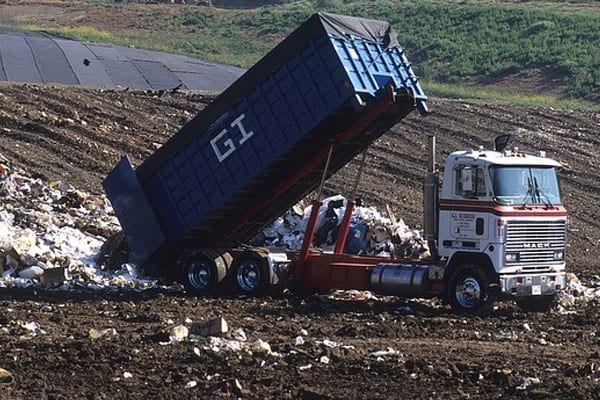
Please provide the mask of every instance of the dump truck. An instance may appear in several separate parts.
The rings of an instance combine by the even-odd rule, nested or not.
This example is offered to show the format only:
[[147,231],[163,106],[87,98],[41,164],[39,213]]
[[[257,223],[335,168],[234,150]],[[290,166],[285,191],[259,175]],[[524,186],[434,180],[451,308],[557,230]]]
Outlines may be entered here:
[[[354,202],[348,201],[333,253],[312,247],[318,220],[323,182],[415,109],[423,115],[428,115],[427,99],[392,26],[388,22],[326,13],[314,14],[194,117],[136,169],[126,154],[102,183],[129,243],[132,261],[158,273],[179,279],[193,294],[203,295],[226,291],[251,295],[288,288],[298,293],[326,292],[335,289],[356,289],[407,298],[441,297],[458,312],[476,314],[487,312],[498,299],[515,299],[526,310],[549,309],[558,291],[565,287],[565,237],[567,213],[561,201],[557,173],[560,164],[542,155],[507,149],[506,140],[499,139],[493,150],[478,149],[452,152],[446,162],[442,184],[434,159],[435,141],[432,135],[429,170],[424,182],[424,228],[432,255],[425,259],[397,259],[344,253]],[[256,234],[304,197],[316,191],[301,250],[284,252],[248,245]]]

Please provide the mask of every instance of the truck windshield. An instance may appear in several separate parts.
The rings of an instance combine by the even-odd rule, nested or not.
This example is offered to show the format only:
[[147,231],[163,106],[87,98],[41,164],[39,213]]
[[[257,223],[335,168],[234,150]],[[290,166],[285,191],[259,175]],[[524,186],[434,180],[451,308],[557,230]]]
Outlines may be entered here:
[[555,167],[525,166],[497,166],[490,169],[495,201],[500,204],[545,204],[549,206],[561,204],[560,191]]

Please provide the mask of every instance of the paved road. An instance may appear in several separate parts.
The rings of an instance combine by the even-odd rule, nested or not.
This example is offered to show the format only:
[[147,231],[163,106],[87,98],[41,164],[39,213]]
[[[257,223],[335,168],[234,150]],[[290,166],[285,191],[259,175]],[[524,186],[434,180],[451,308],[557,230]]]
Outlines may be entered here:
[[0,80],[18,82],[41,83],[59,83],[69,85],[104,86],[121,86],[136,89],[167,89],[179,86],[183,89],[195,90],[222,91],[240,76],[246,70],[228,65],[211,63],[180,55],[98,44],[80,42],[58,38],[44,33],[5,30],[0,32]]

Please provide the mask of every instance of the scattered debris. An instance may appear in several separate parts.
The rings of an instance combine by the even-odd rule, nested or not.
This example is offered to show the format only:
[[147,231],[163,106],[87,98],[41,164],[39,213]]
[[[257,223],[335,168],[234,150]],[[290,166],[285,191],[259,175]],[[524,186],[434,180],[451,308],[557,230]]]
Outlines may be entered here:
[[541,382],[539,378],[533,377],[524,377],[520,384],[516,386],[516,390],[522,391],[525,390],[531,386],[535,385],[539,385]]
[[63,267],[55,267],[53,268],[49,268],[43,271],[42,275],[40,277],[40,282],[43,287],[48,288],[59,286],[69,279],[66,273],[66,269]]
[[186,389],[191,389],[197,386],[197,381],[193,380],[189,381],[188,381],[185,386]]
[[254,352],[261,353],[271,354],[272,350],[270,344],[260,339],[257,339],[256,341],[252,343],[250,347]]
[[389,348],[388,346],[388,348],[384,350],[380,350],[373,352],[370,353],[370,355],[377,358],[391,355],[395,355],[399,353],[398,352],[392,348]]
[[352,345],[346,345],[342,343],[333,341],[328,339],[325,339],[321,341],[316,341],[314,342],[318,345],[322,345],[329,348],[335,348],[340,347],[346,349],[352,349],[356,348]]
[[201,352],[200,348],[196,347],[194,347],[193,350],[194,354],[199,357],[200,357],[202,353]]
[[202,324],[196,325],[192,327],[192,332],[197,335],[204,336],[209,336],[220,335],[228,332],[228,325],[224,318],[218,317]]
[[231,340],[219,337],[212,337],[212,335],[209,339],[209,345],[202,347],[206,350],[210,350],[216,353],[225,351],[236,352],[240,352],[243,348],[242,342],[235,340]]
[[189,334],[189,329],[184,325],[177,325],[172,328],[171,331],[169,338],[171,343],[176,343],[185,341],[188,338]]
[[0,385],[7,385],[13,382],[14,380],[12,373],[5,369],[1,368],[0,369]]
[[99,337],[110,336],[115,336],[118,334],[115,328],[107,328],[99,331],[99,330],[92,328],[88,331],[88,333],[89,337],[94,340],[101,338]]
[[244,389],[241,383],[238,379],[234,379],[233,382],[233,388],[235,393],[239,396],[243,395],[244,393]]
[[0,213],[0,264],[2,271],[1,287],[49,287],[66,290],[84,289],[120,289],[144,290],[158,286],[156,281],[148,279],[142,279],[131,273],[136,266],[126,265],[116,272],[105,270],[103,266],[96,263],[96,257],[105,239],[120,230],[120,226],[105,196],[89,196],[60,181],[47,184],[40,179],[31,177],[18,169],[5,167],[0,175],[0,194],[4,206]]
[[517,333],[513,331],[501,331],[497,333],[492,334],[496,340],[516,341],[520,338],[519,337]]
[[560,293],[558,301],[559,307],[559,312],[564,313],[569,313],[568,309],[574,308],[577,304],[600,303],[600,283],[592,284],[591,286],[587,286],[581,283],[578,277],[573,273],[567,273],[567,288]]
[[27,331],[32,332],[32,333],[37,331],[40,330],[40,324],[37,322],[30,322],[26,323],[21,323],[20,326]]
[[241,328],[239,328],[232,332],[232,336],[233,338],[242,342],[244,342],[248,339],[247,338],[245,331]]
[[334,348],[343,346],[343,344],[328,339],[324,339],[323,341],[316,343],[320,343],[327,347]]

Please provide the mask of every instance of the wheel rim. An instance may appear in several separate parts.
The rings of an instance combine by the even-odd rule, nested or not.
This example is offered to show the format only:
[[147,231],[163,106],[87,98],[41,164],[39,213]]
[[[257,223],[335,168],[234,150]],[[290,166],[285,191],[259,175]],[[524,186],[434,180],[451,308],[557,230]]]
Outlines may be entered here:
[[481,287],[477,279],[470,277],[466,277],[456,286],[455,291],[455,295],[457,302],[462,308],[467,309],[473,309],[479,304],[481,296]]
[[209,266],[205,262],[199,261],[194,261],[188,268],[188,281],[194,288],[198,290],[202,290],[208,287],[212,280],[212,272]]
[[251,292],[255,291],[259,288],[261,279],[261,272],[260,267],[258,263],[252,260],[243,260],[239,265],[236,276],[236,280],[238,285],[243,291],[247,292]]

